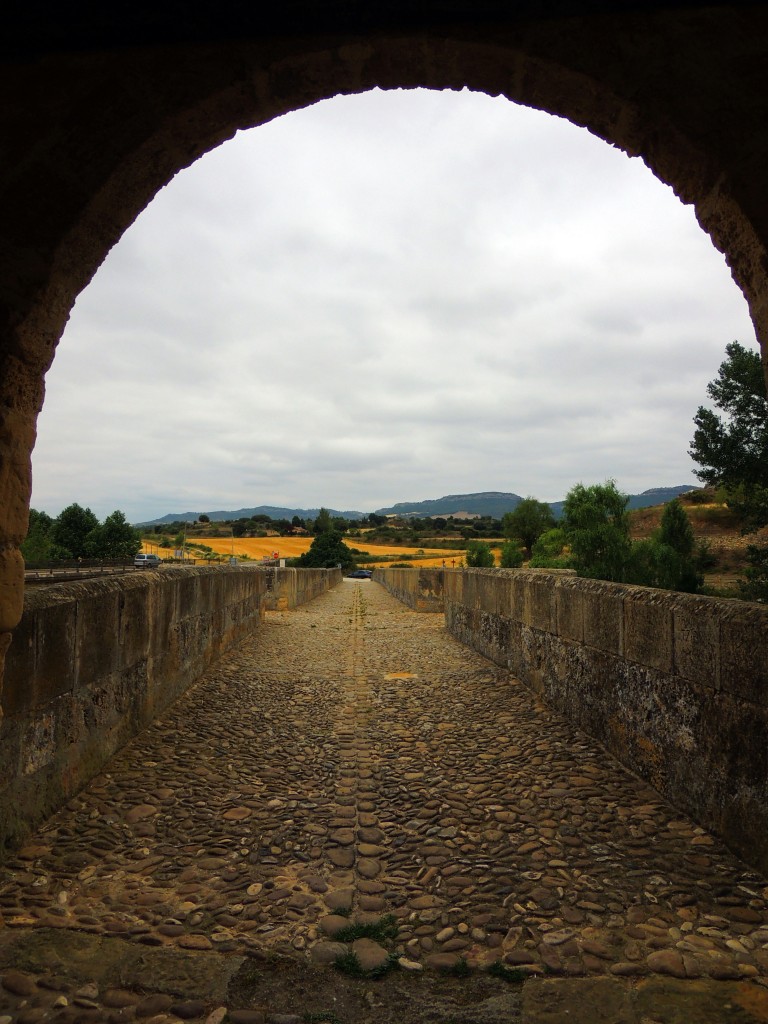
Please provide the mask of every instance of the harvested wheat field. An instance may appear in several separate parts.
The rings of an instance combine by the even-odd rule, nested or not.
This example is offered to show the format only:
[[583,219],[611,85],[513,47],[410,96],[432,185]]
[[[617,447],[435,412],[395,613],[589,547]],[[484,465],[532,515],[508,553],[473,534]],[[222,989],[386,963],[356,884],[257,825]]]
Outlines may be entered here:
[[[216,553],[227,556],[245,557],[257,561],[265,557],[272,557],[276,552],[279,558],[294,558],[306,552],[312,543],[312,537],[271,537],[255,538],[195,537],[193,542],[206,545]],[[351,547],[375,556],[386,556],[390,562],[402,561],[404,556],[417,554],[421,548],[370,544],[359,538],[348,538],[345,542]],[[460,550],[447,550],[423,549],[423,556],[408,562],[414,566],[438,566],[457,567],[464,563],[464,552]],[[164,552],[155,545],[144,542],[141,550],[156,552],[163,556]],[[359,562],[365,565],[365,559],[360,557]],[[169,550],[165,553],[170,556],[173,552]],[[194,557],[195,551],[192,547],[191,552]],[[375,564],[386,565],[384,561]]]

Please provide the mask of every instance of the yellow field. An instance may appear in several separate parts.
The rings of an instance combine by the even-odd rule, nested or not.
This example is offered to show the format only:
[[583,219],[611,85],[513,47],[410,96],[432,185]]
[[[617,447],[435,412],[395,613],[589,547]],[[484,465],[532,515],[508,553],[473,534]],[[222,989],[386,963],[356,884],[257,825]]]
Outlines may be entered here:
[[[271,557],[276,551],[279,558],[294,558],[308,551],[312,541],[311,537],[223,538],[199,537],[195,540],[210,547],[214,552],[227,556],[233,554],[237,557],[245,556],[257,561],[265,557]],[[377,556],[388,556],[390,562],[401,562],[403,555],[415,555],[420,549],[413,547],[404,547],[369,544],[360,538],[348,538],[347,545]],[[460,550],[446,550],[424,549],[424,556],[408,563],[415,566],[436,566],[457,567],[463,564],[464,552]],[[172,549],[160,549],[155,545],[144,541],[141,551],[158,553],[162,557],[173,553]],[[360,561],[364,566],[365,562],[361,557]]]

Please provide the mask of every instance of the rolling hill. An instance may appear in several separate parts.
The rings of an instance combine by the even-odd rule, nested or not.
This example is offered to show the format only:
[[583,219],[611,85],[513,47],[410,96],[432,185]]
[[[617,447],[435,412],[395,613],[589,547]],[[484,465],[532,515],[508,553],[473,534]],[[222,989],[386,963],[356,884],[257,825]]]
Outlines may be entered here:
[[[405,517],[451,516],[461,513],[499,518],[516,507],[524,499],[514,492],[491,491],[449,495],[440,498],[411,502],[399,502],[392,506],[375,510],[378,515],[399,515]],[[317,507],[313,509],[289,508],[263,505],[230,511],[190,512],[168,514],[152,520],[134,524],[139,528],[176,522],[193,522],[202,514],[206,514],[212,522],[250,518],[256,515],[267,515],[273,519],[291,519],[295,516],[304,519],[314,519],[320,511]],[[665,503],[680,494],[696,489],[697,485],[688,484],[653,488],[636,495],[629,495],[629,510]],[[331,515],[354,521],[364,518],[366,513],[358,511],[328,509]],[[558,518],[562,513],[563,501],[549,503]]]

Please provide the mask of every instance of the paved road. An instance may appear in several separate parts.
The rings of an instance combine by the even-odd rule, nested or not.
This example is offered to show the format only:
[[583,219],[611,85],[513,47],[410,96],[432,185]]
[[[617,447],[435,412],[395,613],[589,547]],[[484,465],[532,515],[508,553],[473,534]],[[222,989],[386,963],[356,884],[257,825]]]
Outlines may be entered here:
[[[295,612],[270,613],[258,633],[229,654],[160,721],[125,749],[91,785],[0,870],[0,956],[13,937],[75,930],[98,941],[111,937],[148,950],[290,956],[318,965],[349,953],[354,936],[338,932],[353,922],[391,925],[353,947],[366,968],[399,960],[404,972],[479,969],[500,960],[516,977],[641,979],[653,976],[733,982],[763,998],[768,984],[768,884],[580,733],[550,713],[515,679],[447,636],[441,616],[412,613],[374,583],[345,581],[338,589]],[[0,1021],[17,1019],[74,1021],[106,1019],[100,984],[44,986],[31,953],[17,970],[3,973]],[[133,1020],[140,997],[129,986],[114,983],[110,1019]],[[179,994],[156,1003],[153,1020],[179,1020]]]

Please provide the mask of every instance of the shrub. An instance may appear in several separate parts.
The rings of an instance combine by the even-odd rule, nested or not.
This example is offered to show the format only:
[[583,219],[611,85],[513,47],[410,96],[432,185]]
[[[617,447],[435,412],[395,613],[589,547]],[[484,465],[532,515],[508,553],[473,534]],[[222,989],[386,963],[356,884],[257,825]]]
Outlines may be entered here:
[[562,528],[554,528],[541,535],[532,547],[532,556],[529,564],[529,568],[569,568],[572,564],[567,545],[567,540],[565,532]]
[[750,544],[747,548],[747,558],[750,566],[745,570],[746,582],[739,581],[739,589],[740,595],[749,600],[762,602],[768,600],[768,547],[760,547]]
[[563,507],[563,523],[571,550],[575,567],[581,576],[614,581],[625,581],[627,563],[630,558],[630,542],[627,510],[628,496],[618,491],[614,480],[608,480],[603,484],[586,487],[579,483],[568,492]]
[[465,557],[467,566],[472,567],[491,567],[495,566],[495,559],[492,551],[489,545],[482,541],[470,541],[467,547]]
[[507,541],[502,545],[500,563],[502,568],[519,568],[523,563],[523,552],[517,543],[513,541]]

